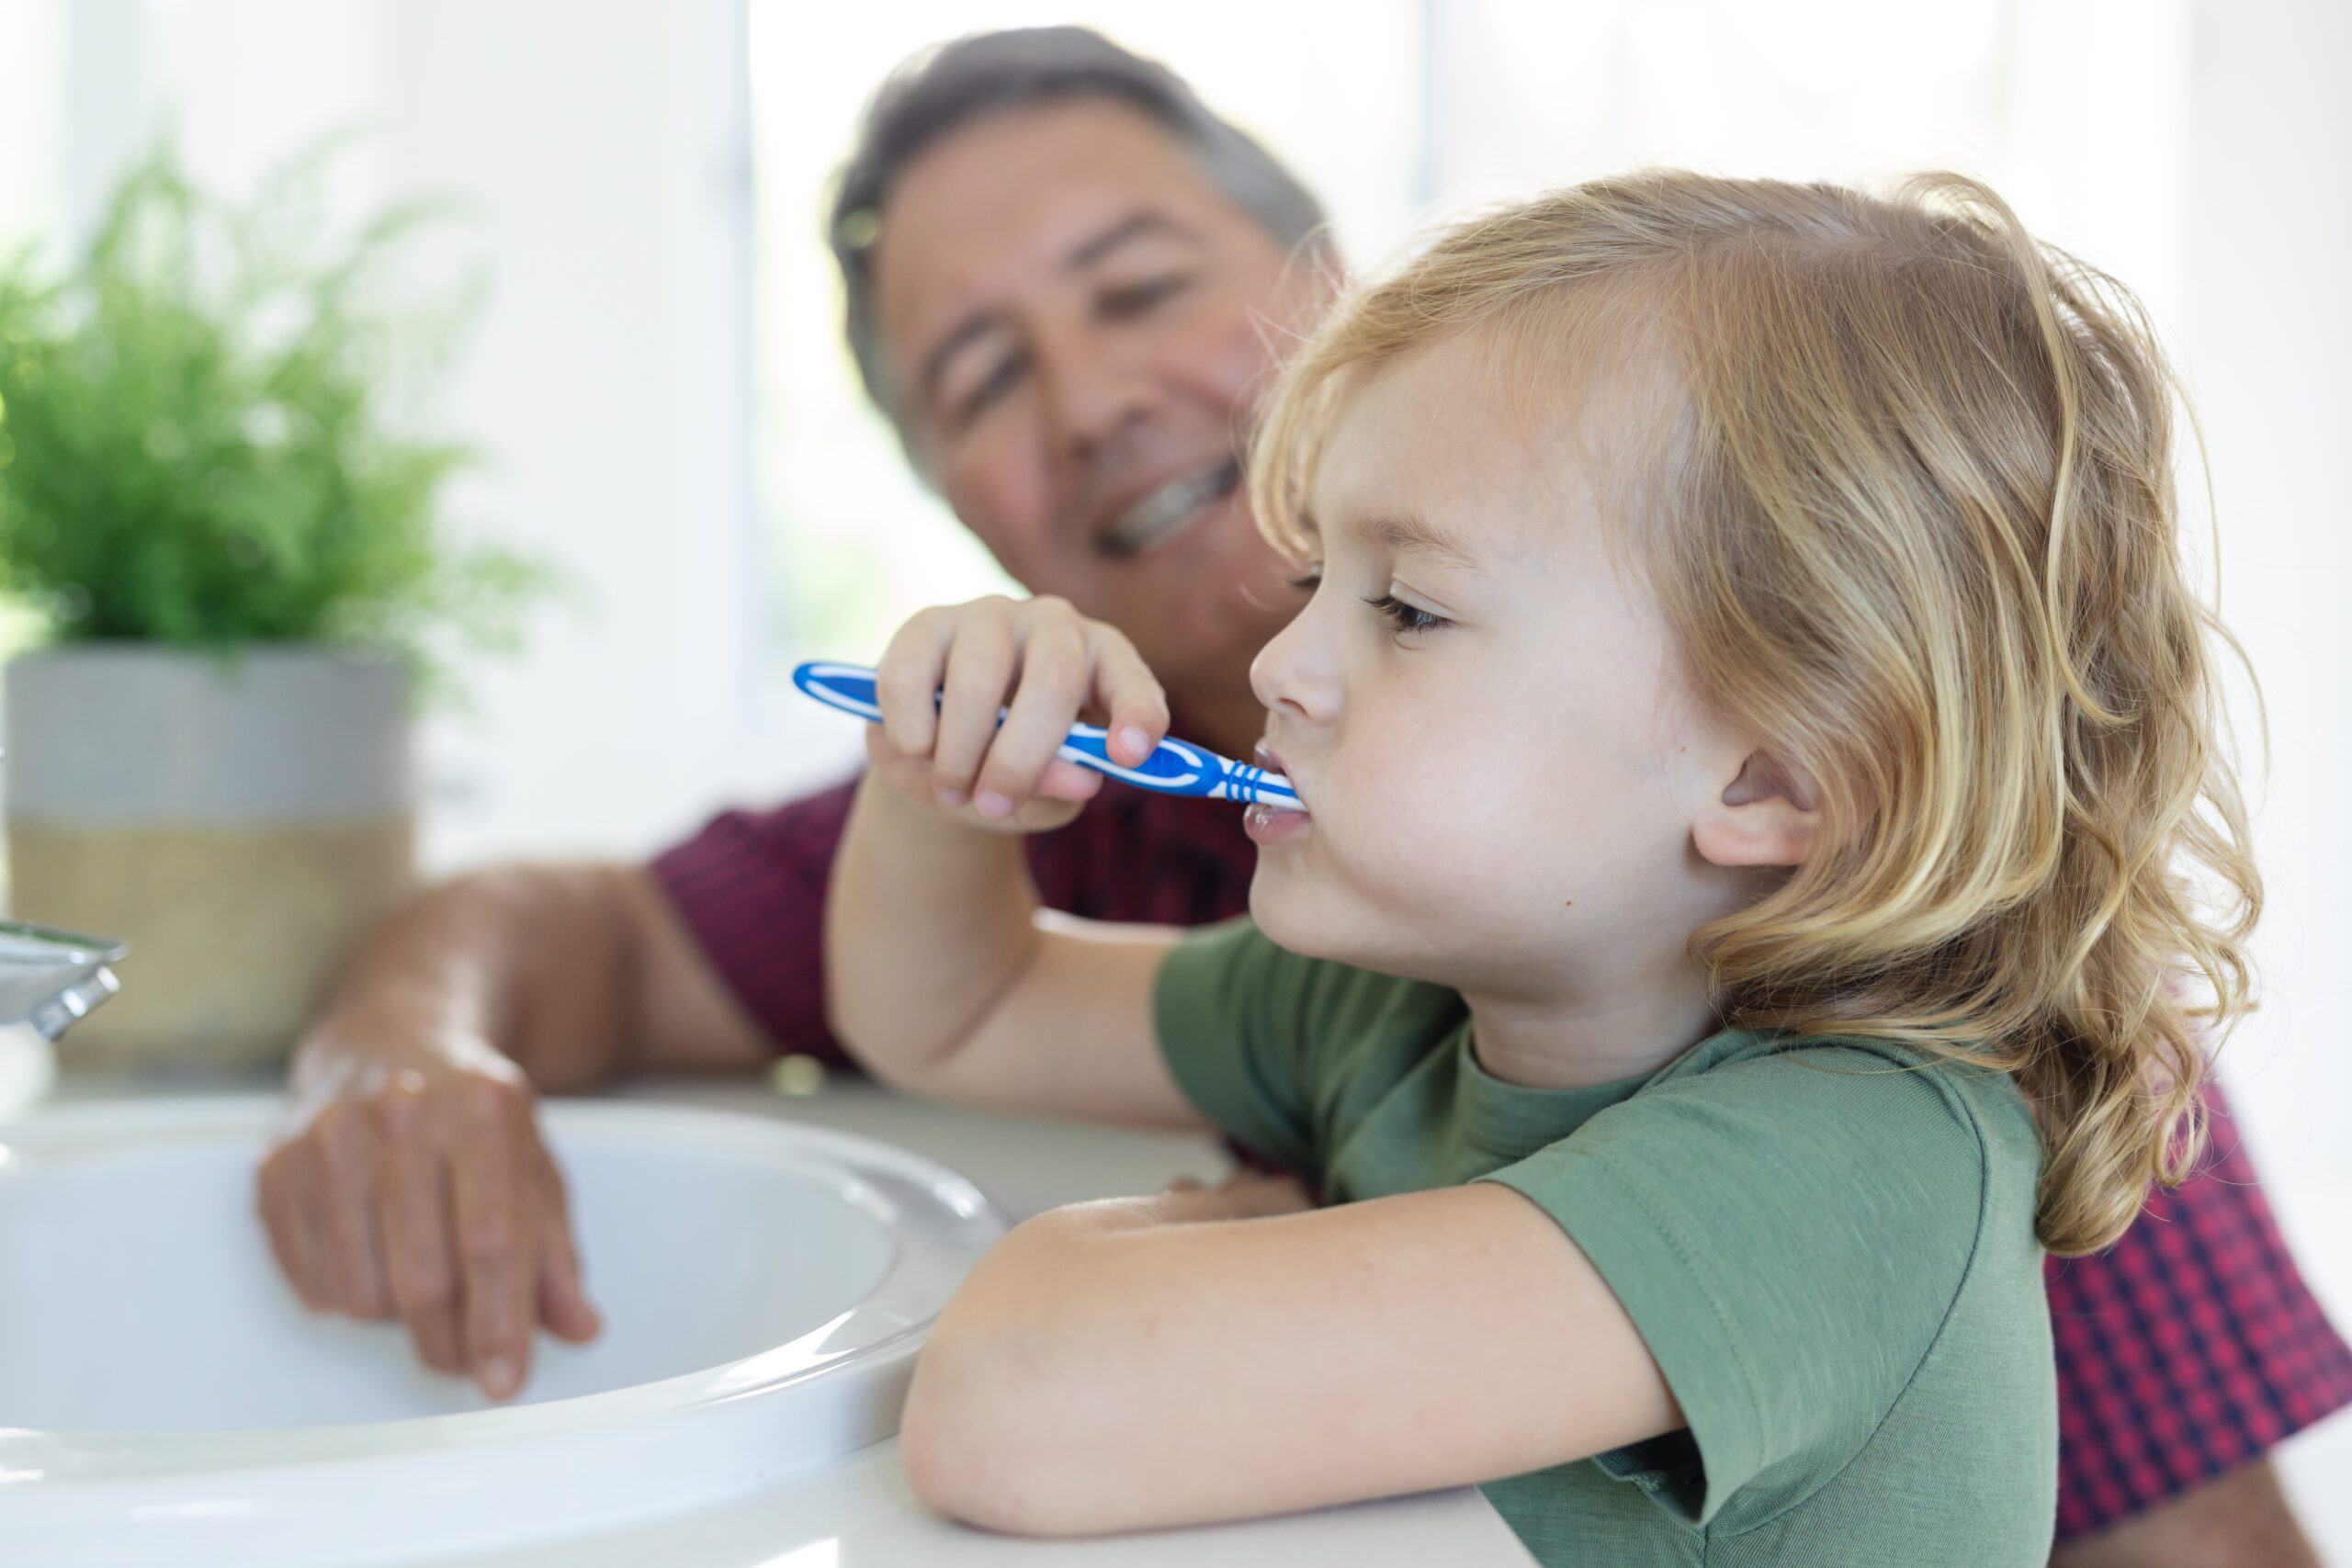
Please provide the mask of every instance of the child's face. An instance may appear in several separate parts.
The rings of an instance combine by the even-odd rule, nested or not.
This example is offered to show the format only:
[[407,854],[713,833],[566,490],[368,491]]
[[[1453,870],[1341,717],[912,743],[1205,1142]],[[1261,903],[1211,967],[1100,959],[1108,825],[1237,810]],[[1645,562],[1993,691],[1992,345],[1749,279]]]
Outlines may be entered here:
[[[1309,808],[1306,820],[1251,813],[1261,850],[1251,909],[1267,934],[1295,950],[1498,996],[1550,998],[1691,976],[1683,948],[1690,930],[1752,899],[1763,889],[1756,869],[1713,864],[1694,845],[1694,824],[1722,806],[1752,746],[1704,715],[1676,672],[1661,613],[1648,591],[1614,568],[1570,415],[1498,417],[1489,340],[1474,332],[1408,355],[1377,372],[1349,397],[1331,431],[1311,489],[1321,581],[1306,606],[1254,661],[1253,684],[1269,711],[1266,742]],[[1605,385],[1587,399],[1586,435],[1604,448],[1611,395]],[[1409,535],[1442,536],[1460,551]]]

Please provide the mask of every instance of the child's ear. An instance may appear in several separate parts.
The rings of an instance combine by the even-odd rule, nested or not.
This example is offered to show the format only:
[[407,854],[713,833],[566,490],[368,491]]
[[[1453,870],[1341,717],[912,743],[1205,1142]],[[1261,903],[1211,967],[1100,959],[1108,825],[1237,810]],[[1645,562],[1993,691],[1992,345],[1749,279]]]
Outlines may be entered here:
[[1818,821],[1817,791],[1811,777],[1801,768],[1758,750],[1745,757],[1741,769],[1714,803],[1702,808],[1692,825],[1693,843],[1702,856],[1713,864],[1728,867],[1784,867],[1801,864],[1812,852]]

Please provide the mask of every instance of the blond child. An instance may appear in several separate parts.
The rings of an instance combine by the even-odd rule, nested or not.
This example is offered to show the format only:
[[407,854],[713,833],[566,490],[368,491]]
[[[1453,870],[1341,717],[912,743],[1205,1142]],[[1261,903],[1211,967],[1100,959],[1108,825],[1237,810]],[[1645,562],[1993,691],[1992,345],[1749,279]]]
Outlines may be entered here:
[[1251,501],[1310,595],[1252,669],[1269,719],[1260,761],[1290,776],[1307,811],[1250,810],[1261,853],[1249,919],[1202,932],[1095,925],[1039,910],[1015,835],[1064,824],[1102,782],[1053,757],[1081,713],[1106,719],[1133,761],[1164,732],[1162,694],[1124,637],[1057,601],[987,601],[915,616],[880,661],[883,708],[827,910],[827,983],[840,1034],[879,1077],[927,1095],[1142,1125],[1218,1128],[1282,1159],[1305,1179],[1073,1206],[1023,1223],[976,1269],[932,1332],[904,1414],[903,1457],[917,1492],[947,1512],[1005,1530],[1060,1534],[1213,1520],[1476,1482],[1545,1562],[2039,1564],[2051,1542],[2056,1421],[2041,1252],[2095,1249],[2123,1230],[2151,1179],[2177,1179],[2195,1142],[2196,1031],[2245,1005],[2244,938],[2260,897],[2221,731],[2207,615],[2184,583],[2170,477],[2170,378],[2132,302],[2108,280],[2031,239],[1983,186],[1935,175],[1884,201],[1845,190],[1661,173],[1586,185],[1465,223],[1341,303],[1284,371],[1252,455]]

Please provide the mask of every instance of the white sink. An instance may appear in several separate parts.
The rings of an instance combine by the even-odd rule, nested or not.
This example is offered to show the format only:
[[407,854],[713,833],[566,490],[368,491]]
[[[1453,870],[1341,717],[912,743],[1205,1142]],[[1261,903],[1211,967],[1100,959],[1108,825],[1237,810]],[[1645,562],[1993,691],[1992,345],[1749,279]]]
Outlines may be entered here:
[[540,1338],[528,1383],[507,1406],[418,1367],[399,1327],[308,1314],[278,1278],[254,1208],[253,1171],[279,1106],[271,1099],[134,1100],[48,1109],[0,1126],[0,1562],[318,1568],[511,1544],[714,1502],[825,1463],[893,1434],[922,1333],[1005,1221],[972,1184],[937,1164],[868,1139],[743,1115],[640,1104],[552,1103],[543,1115],[571,1186],[573,1220],[605,1332],[586,1348]]

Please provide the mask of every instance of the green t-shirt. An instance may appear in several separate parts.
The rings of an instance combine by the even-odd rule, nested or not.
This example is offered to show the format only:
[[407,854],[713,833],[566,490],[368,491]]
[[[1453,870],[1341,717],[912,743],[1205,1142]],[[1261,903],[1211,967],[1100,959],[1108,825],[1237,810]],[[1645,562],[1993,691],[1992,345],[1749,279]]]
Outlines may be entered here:
[[1193,933],[1166,958],[1153,997],[1159,1042],[1179,1085],[1212,1122],[1317,1182],[1328,1203],[1492,1179],[1522,1193],[1557,1221],[1603,1275],[1653,1353],[1689,1421],[1688,1430],[1585,1460],[1487,1483],[1482,1490],[1541,1562],[1567,1568],[1661,1564],[1996,1568],[2045,1562],[2052,1539],[2056,1483],[2055,1378],[2040,1252],[2031,1231],[2040,1155],[2027,1107],[2007,1076],[1873,1042],[1718,1033],[1648,1077],[1568,1089],[1519,1087],[1487,1074],[1470,1050],[1470,1012],[1458,992],[1286,953],[1244,919]]

